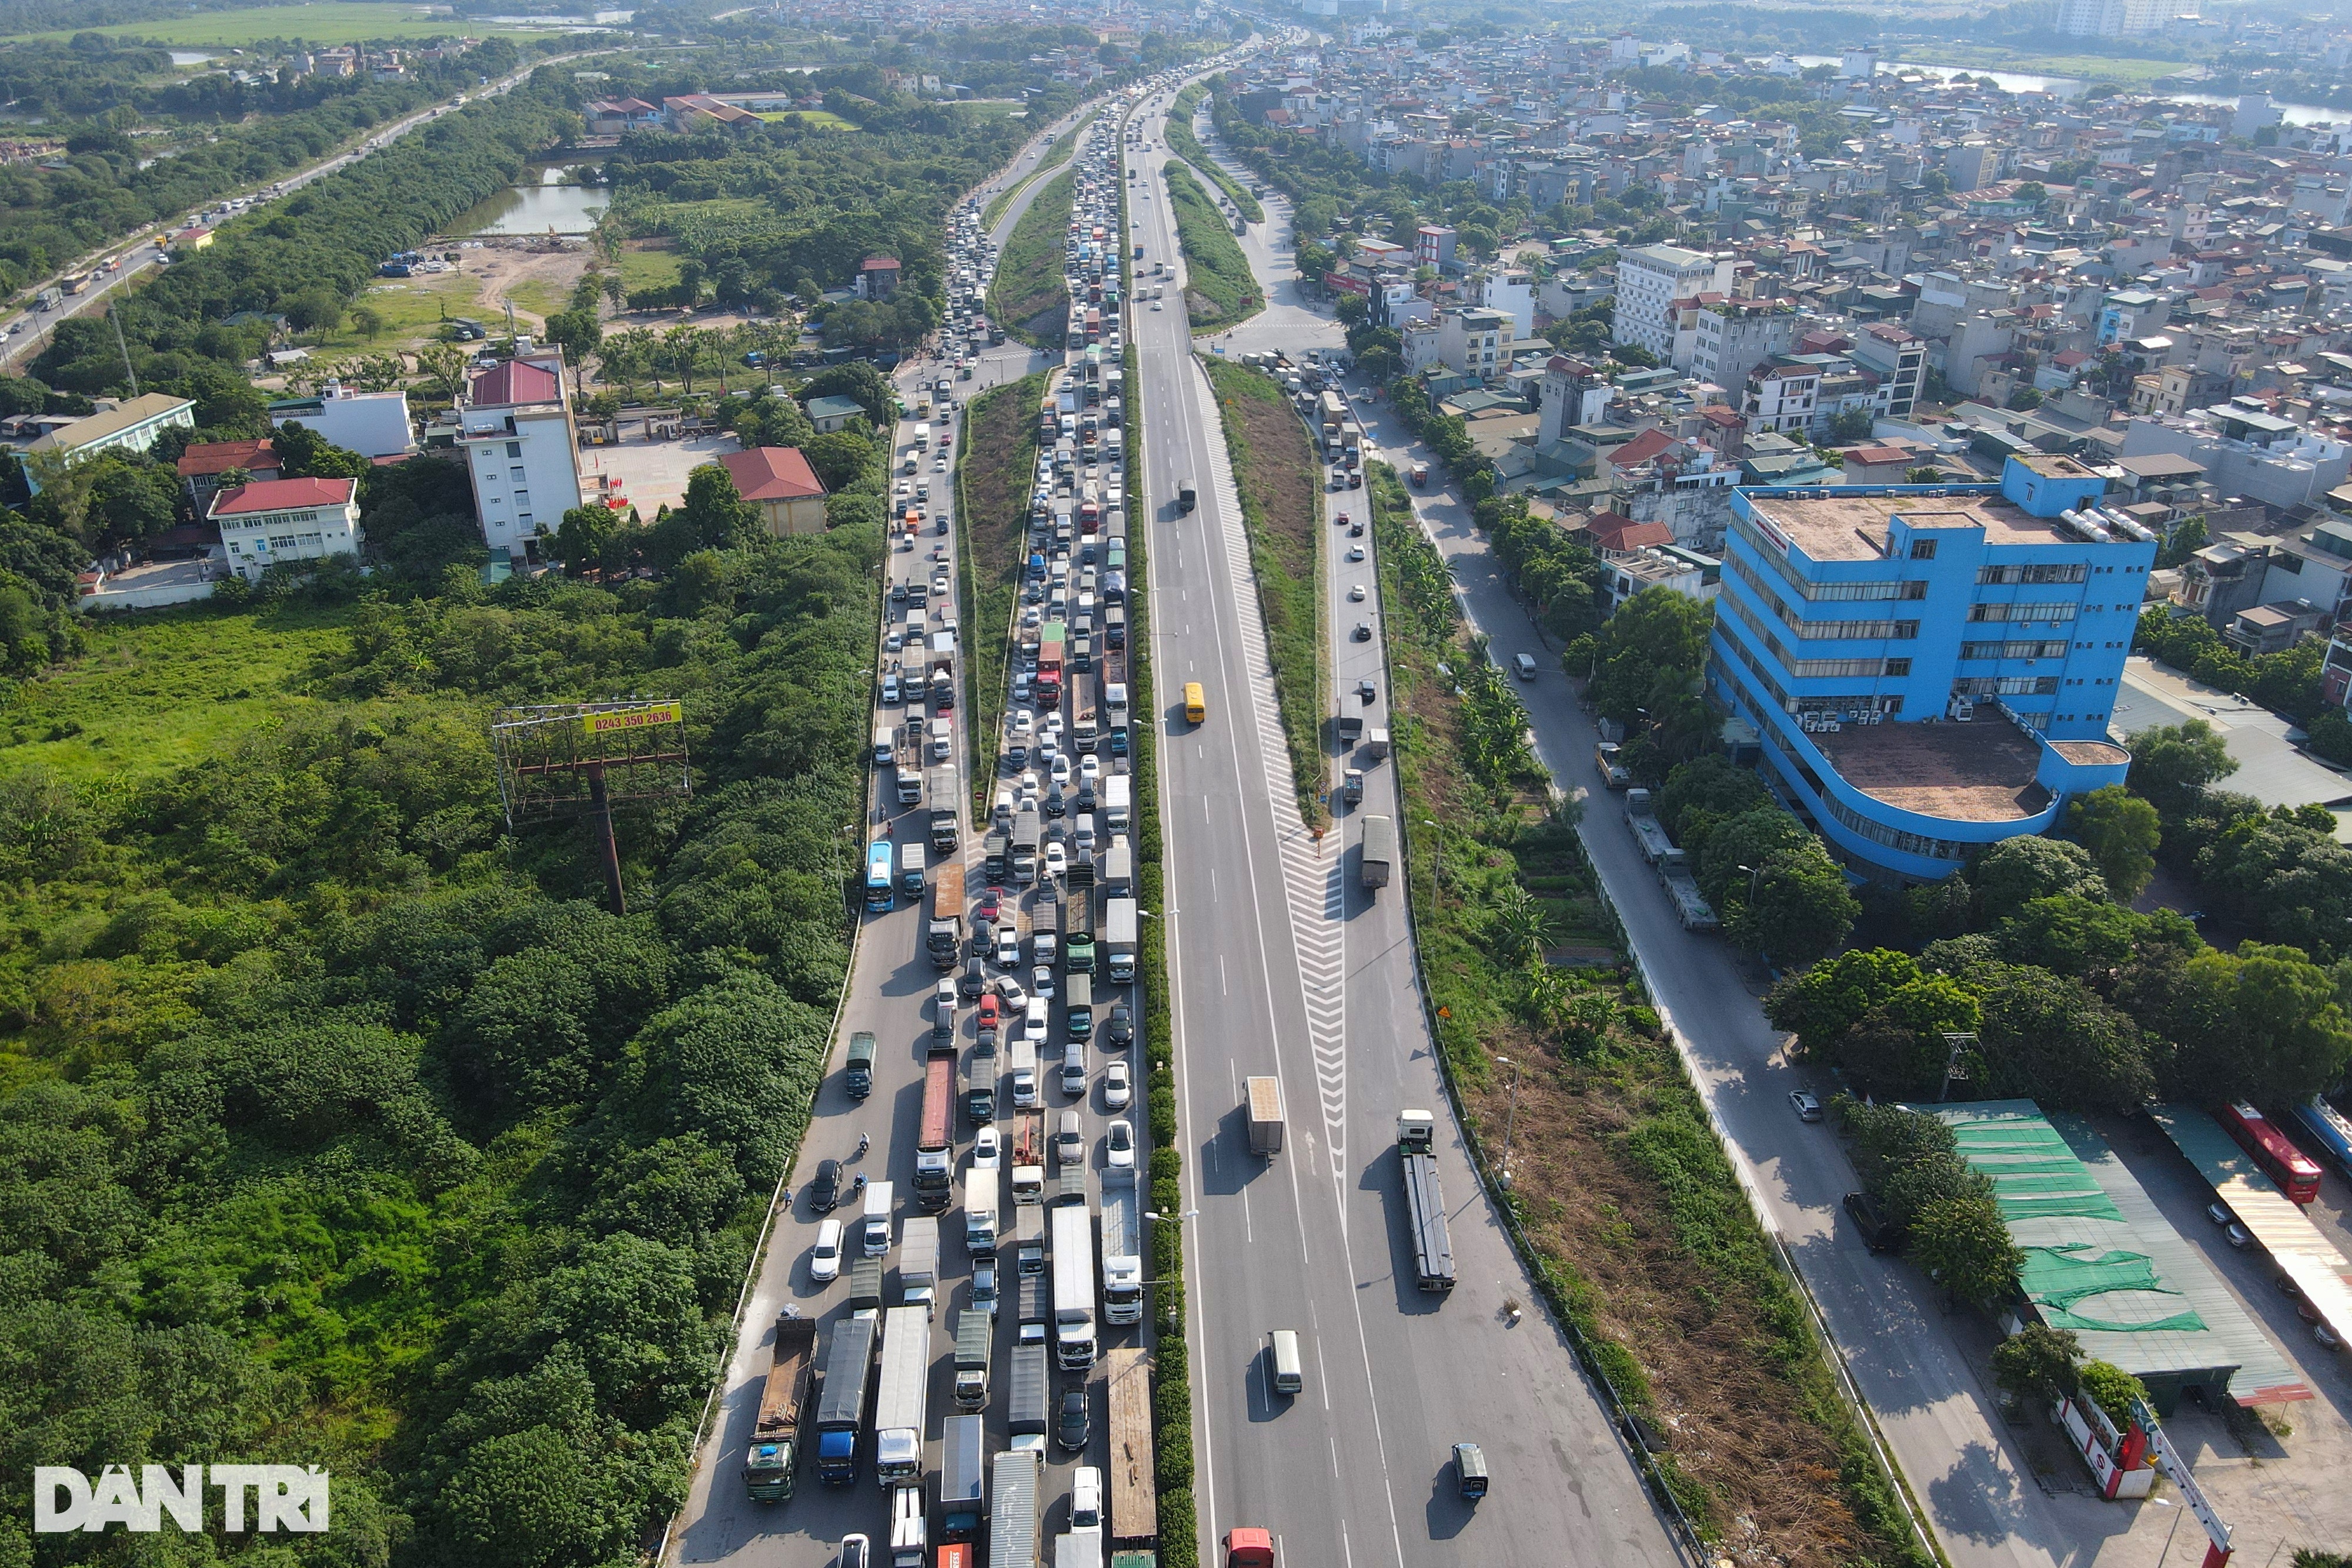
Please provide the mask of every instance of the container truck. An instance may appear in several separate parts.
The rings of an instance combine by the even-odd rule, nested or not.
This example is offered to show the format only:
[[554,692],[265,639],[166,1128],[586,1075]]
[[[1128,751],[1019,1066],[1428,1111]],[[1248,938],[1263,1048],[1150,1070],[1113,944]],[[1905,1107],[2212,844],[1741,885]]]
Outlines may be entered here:
[[1103,780],[1103,790],[1106,827],[1112,835],[1125,834],[1131,831],[1132,809],[1132,779],[1129,774],[1115,774]]
[[[1069,1041],[1078,1046],[1093,1036],[1095,1021],[1093,990],[1090,975],[1073,965],[1065,985],[1066,1027]],[[1070,1092],[1066,1082],[1065,1090]]]
[[[1011,1183],[1015,1207],[1040,1204],[1043,1200],[1045,1145],[1045,1118],[1041,1109],[1015,1111],[1011,1159]],[[1034,1051],[1034,1042],[1030,1042],[1032,1057]],[[1022,1042],[1015,1042],[1016,1051]]]
[[1391,879],[1395,841],[1393,819],[1384,815],[1368,814],[1362,820],[1360,873],[1360,884],[1367,890],[1376,890],[1388,884]]
[[924,788],[924,774],[912,758],[903,758],[894,766],[894,798],[899,806],[912,806],[921,803]]
[[969,1059],[964,1091],[964,1109],[966,1117],[976,1125],[986,1125],[995,1119],[996,1089],[1001,1058],[995,1043],[984,1035],[975,1046]]
[[1050,1380],[1048,1347],[1041,1337],[1016,1340],[1009,1363],[1008,1430],[1014,1448],[1033,1447],[1042,1454],[1050,1415]]
[[1000,1172],[995,1168],[975,1166],[966,1171],[964,1195],[966,1249],[973,1255],[992,1255],[998,1249]]
[[1057,1206],[1051,1213],[1051,1260],[1054,1280],[1054,1330],[1057,1364],[1065,1371],[1082,1372],[1092,1366],[1096,1355],[1094,1242],[1092,1216],[1083,1203]]
[[918,897],[924,892],[926,880],[926,862],[925,845],[919,843],[908,843],[898,846],[898,883],[900,892]]
[[817,1471],[820,1481],[827,1485],[846,1485],[856,1481],[857,1445],[866,1400],[877,1327],[876,1320],[853,1316],[836,1325],[830,1343],[817,1413]]
[[877,1046],[876,1038],[872,1031],[853,1032],[845,1056],[845,1085],[848,1093],[855,1099],[866,1099],[871,1092]]
[[[1064,966],[1071,977],[1073,988],[1095,970],[1097,958],[1092,898],[1087,891],[1076,891],[1064,902],[1061,927]],[[1083,879],[1076,875],[1076,866],[1086,858],[1082,855],[1073,861],[1070,880],[1074,885],[1081,881],[1092,885],[1091,866]],[[1074,991],[1069,1001],[1074,1016],[1077,1006]],[[1077,1030],[1074,1020],[1073,1032]]]
[[1135,1166],[1112,1167],[1104,1171],[1100,1239],[1105,1321],[1113,1325],[1139,1323],[1143,1312],[1143,1260],[1141,1255],[1140,1211]]
[[951,764],[929,768],[927,785],[928,837],[933,849],[943,855],[955,850],[960,842],[959,790],[955,768]]
[[927,1058],[912,1186],[918,1207],[934,1215],[948,1207],[952,1181],[951,1130],[953,1125],[956,1062],[951,1036],[945,1051],[936,1050]]
[[944,1542],[968,1542],[977,1539],[987,1519],[985,1422],[977,1414],[948,1416],[943,1423],[940,1492],[940,1533]]
[[1450,1292],[1456,1280],[1434,1146],[1434,1118],[1428,1111],[1406,1110],[1399,1116],[1398,1145],[1411,1233],[1416,1281],[1422,1291]]
[[1100,858],[1099,883],[1113,898],[1129,894],[1134,884],[1133,848],[1129,839],[1120,837],[1112,841]]
[[1654,865],[1658,864],[1675,847],[1663,824],[1655,816],[1651,792],[1648,789],[1634,788],[1627,789],[1624,809],[1629,827],[1644,859]]
[[993,1322],[986,1312],[966,1309],[958,1313],[956,1322],[953,1397],[961,1409],[979,1412],[987,1403],[993,1327]]
[[[1044,1278],[1046,1267],[1044,1223],[1041,1207],[1032,1206],[1015,1209],[1013,1227],[1013,1267],[1016,1277]],[[1034,1321],[1044,1322],[1043,1314]]]
[[965,868],[961,861],[943,862],[935,872],[931,887],[931,911],[926,933],[926,947],[934,968],[943,971],[952,968],[961,954],[965,937],[964,915],[966,907]]
[[1014,883],[1024,886],[1036,881],[1041,827],[1041,814],[1033,806],[1016,812],[1011,841],[1010,868]]
[[866,1187],[861,1215],[859,1247],[863,1256],[878,1259],[886,1255],[890,1246],[890,1217],[895,1194],[893,1183],[887,1181],[869,1181]]
[[940,1245],[938,1219],[929,1216],[909,1217],[903,1227],[899,1249],[900,1305],[923,1308],[927,1322],[936,1312]]
[[857,1257],[851,1260],[849,1302],[853,1315],[877,1322],[884,1305],[883,1295],[884,1258],[878,1257]]
[[992,1568],[1040,1568],[1038,1552],[1040,1458],[1035,1451],[1015,1448],[995,1456],[991,1501],[988,1562]]
[[922,1306],[899,1306],[884,1313],[880,1367],[874,1417],[877,1479],[885,1489],[919,1483],[923,1467],[927,1397],[929,1380],[929,1314]]
[[897,727],[889,725],[877,725],[873,730],[871,761],[877,768],[894,766],[897,758]]
[[[1137,901],[1131,897],[1114,896],[1108,901],[1103,924],[1103,945],[1108,978],[1115,985],[1129,984],[1136,976],[1139,915]],[[1131,852],[1122,840],[1114,843],[1109,857],[1114,862],[1126,860],[1131,875]]]
[[1284,1115],[1279,1079],[1270,1076],[1252,1076],[1245,1081],[1247,1125],[1250,1150],[1271,1160],[1282,1149],[1284,1139]]
[[813,1385],[816,1338],[816,1322],[789,1308],[776,1321],[771,1368],[764,1384],[752,1441],[742,1470],[749,1500],[760,1502],[784,1501],[793,1495],[800,1429]]

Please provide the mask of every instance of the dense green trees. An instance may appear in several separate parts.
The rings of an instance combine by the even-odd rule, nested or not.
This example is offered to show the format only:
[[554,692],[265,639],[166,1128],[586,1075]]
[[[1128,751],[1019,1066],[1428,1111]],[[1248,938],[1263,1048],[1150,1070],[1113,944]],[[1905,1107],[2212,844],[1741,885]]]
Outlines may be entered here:
[[[717,529],[671,577],[621,591],[520,578],[491,592],[430,560],[431,519],[463,470],[425,459],[391,470],[416,570],[377,576],[309,705],[223,754],[133,786],[79,790],[34,772],[0,777],[0,1365],[1,1471],[24,1486],[30,1465],[287,1457],[334,1469],[339,1561],[585,1568],[624,1556],[684,1493],[689,1440],[761,1211],[799,1137],[848,956],[837,833],[857,819],[878,518],[784,542],[736,528],[742,504],[711,482],[679,512]],[[631,915],[604,912],[585,841],[561,826],[503,842],[484,720],[491,701],[659,688],[687,700],[698,797],[621,825]],[[880,476],[876,464],[837,502],[854,517]],[[24,1553],[23,1523],[0,1521],[0,1552]]]

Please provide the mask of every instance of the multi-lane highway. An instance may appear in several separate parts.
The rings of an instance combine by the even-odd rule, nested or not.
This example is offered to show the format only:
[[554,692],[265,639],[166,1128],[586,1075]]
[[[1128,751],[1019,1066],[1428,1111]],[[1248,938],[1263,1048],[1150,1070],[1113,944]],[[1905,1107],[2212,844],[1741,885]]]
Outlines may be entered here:
[[[1549,1561],[1664,1564],[1677,1549],[1474,1181],[1423,1024],[1399,885],[1374,895],[1359,886],[1357,813],[1318,841],[1298,816],[1237,505],[1216,413],[1180,306],[1137,312],[1153,628],[1166,845],[1167,925],[1186,1187],[1199,1508],[1205,1552],[1236,1525],[1272,1530],[1286,1563],[1382,1564]],[[1435,1110],[1460,1285],[1444,1298],[1414,1289],[1393,1145],[1399,1110]],[[1154,95],[1132,120],[1148,200],[1131,204],[1140,280],[1165,262],[1171,302],[1181,294],[1181,263],[1163,181],[1165,95]],[[1373,582],[1370,559],[1329,572],[1348,709],[1380,723],[1388,699],[1377,643],[1347,640],[1363,609],[1344,598],[1353,581]],[[1264,1074],[1282,1081],[1288,1147],[1271,1163],[1248,1155],[1241,1108],[1244,1079]],[[1294,1399],[1270,1394],[1264,1347],[1269,1330],[1302,1334],[1307,1387]],[[1464,1439],[1482,1445],[1494,1472],[1493,1492],[1474,1510],[1454,1494],[1449,1448]],[[1391,767],[1366,760],[1365,813],[1397,811]],[[1206,722],[1187,724],[1176,696],[1188,681],[1204,688]],[[1186,481],[1201,497],[1190,514],[1174,504]],[[1327,520],[1335,555],[1358,542]],[[1362,491],[1329,497],[1360,515]],[[1351,691],[1365,677],[1377,685],[1369,706]],[[1528,1307],[1515,1325],[1505,1303]]]

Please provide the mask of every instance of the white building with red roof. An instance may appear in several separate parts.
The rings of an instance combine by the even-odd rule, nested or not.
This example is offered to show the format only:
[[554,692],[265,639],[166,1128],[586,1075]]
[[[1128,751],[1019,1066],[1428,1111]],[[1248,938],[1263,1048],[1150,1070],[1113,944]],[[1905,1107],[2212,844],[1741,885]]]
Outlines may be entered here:
[[206,517],[219,530],[229,568],[247,581],[257,580],[268,566],[357,554],[361,544],[355,479],[306,477],[257,481],[221,490],[214,495]]
[[523,339],[515,356],[473,375],[457,404],[458,444],[466,455],[485,543],[494,553],[503,549],[514,562],[544,559],[537,540],[554,534],[565,512],[581,505],[577,430],[559,348],[533,348]]

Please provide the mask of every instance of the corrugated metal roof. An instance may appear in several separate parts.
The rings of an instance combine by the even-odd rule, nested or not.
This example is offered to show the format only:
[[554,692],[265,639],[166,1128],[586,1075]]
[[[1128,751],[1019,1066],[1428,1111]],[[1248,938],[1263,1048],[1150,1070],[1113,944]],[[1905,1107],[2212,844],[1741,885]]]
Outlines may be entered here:
[[2169,1103],[2152,1112],[2157,1121],[2270,1257],[2340,1337],[2352,1333],[2352,1261],[2313,1224],[2302,1207],[2288,1198],[2244,1150],[2205,1111]]
[[2085,1354],[2143,1377],[2191,1382],[2207,1373],[2245,1404],[2312,1397],[2313,1393],[2208,1267],[2179,1236],[2101,1136],[2079,1117],[2044,1114],[2031,1100],[1921,1106],[1953,1126],[1964,1159],[1991,1178],[2012,1239],[2028,1255],[2021,1283],[2042,1321],[2075,1333]]

